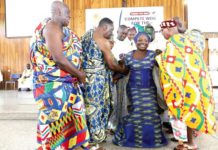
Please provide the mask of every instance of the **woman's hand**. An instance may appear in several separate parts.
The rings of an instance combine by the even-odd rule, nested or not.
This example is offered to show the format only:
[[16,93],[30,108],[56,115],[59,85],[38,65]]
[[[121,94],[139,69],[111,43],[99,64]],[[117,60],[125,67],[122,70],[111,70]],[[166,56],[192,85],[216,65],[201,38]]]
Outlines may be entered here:
[[158,49],[155,50],[156,56],[162,53],[162,50]]
[[125,54],[124,53],[120,53],[122,54],[119,54],[119,57],[122,61],[125,57]]

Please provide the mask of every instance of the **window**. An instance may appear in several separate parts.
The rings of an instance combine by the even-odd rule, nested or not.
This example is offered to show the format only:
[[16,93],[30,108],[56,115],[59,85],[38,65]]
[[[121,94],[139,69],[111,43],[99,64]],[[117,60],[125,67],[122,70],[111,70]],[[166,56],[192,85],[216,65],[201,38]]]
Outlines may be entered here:
[[6,10],[5,9],[6,19],[6,37],[27,37],[32,35],[37,25],[43,18],[51,16],[50,15],[50,9],[51,3],[55,0],[5,0],[5,4]]
[[188,28],[191,29],[198,29],[202,31],[203,32],[218,32],[218,21],[217,17],[218,11],[217,5],[218,7],[218,1],[216,0],[186,0],[188,8]]

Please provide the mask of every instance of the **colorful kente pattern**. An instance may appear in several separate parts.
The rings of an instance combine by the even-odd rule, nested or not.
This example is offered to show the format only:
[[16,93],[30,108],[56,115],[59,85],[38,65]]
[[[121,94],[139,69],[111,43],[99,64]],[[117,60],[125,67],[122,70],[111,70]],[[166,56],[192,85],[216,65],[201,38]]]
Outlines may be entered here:
[[167,103],[169,109],[170,115],[177,118],[185,123],[189,127],[198,130],[202,132],[211,134],[215,132],[216,128],[214,113],[214,103],[211,84],[211,81],[206,64],[205,64],[201,54],[201,50],[189,39],[185,36],[180,34],[176,34],[168,40],[166,50],[160,55],[156,59],[159,65],[161,72],[161,80],[164,96]]
[[[37,140],[38,144],[37,149],[40,150],[54,150],[58,149],[65,150],[72,150],[78,147],[82,147],[85,149],[89,148],[88,140],[89,142],[89,134],[88,129],[86,123],[84,105],[82,94],[80,89],[77,83],[77,78],[73,77],[68,73],[60,69],[56,64],[52,58],[50,53],[45,43],[45,39],[42,35],[42,32],[45,26],[49,19],[43,21],[45,22],[40,23],[36,29],[35,34],[32,39],[31,46],[31,61],[33,65],[34,73],[34,97],[36,101],[37,105],[39,109],[39,117],[37,129]],[[63,54],[72,64],[75,68],[79,69],[80,65],[80,61],[81,45],[78,38],[69,28],[65,27],[63,30],[65,36],[62,40],[63,44]]]
[[84,98],[86,110],[87,123],[90,133],[90,142],[97,143],[99,143],[105,140],[106,136],[105,131],[107,127],[109,115],[111,110],[111,103],[112,97],[111,93],[112,89],[112,79],[111,72],[106,65],[105,61],[104,60],[103,54],[99,48],[98,47],[93,38],[93,30],[91,30],[88,32],[83,36],[81,41],[83,50],[82,54],[82,67],[84,70],[86,74],[87,80],[84,86]]

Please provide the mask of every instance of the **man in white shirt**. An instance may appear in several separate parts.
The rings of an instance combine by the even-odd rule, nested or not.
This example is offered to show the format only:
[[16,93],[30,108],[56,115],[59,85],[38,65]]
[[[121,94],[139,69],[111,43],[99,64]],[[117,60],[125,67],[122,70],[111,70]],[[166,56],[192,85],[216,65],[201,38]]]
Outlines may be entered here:
[[128,32],[127,37],[125,40],[127,41],[128,45],[128,49],[132,50],[136,50],[136,46],[134,40],[134,38],[137,32],[135,28],[133,27],[134,28],[129,28]]
[[126,39],[128,31],[128,27],[124,25],[120,25],[117,31],[117,38],[115,39],[115,43],[113,48],[112,51],[112,52],[114,56],[117,60],[120,60],[119,55],[121,54],[125,54],[129,52],[128,48],[128,44],[125,39]]
[[31,68],[30,64],[28,64],[27,63],[26,68],[23,72],[21,77],[18,81],[18,91],[22,91],[20,90],[25,89],[28,91],[32,91],[31,90],[33,87],[33,70]]

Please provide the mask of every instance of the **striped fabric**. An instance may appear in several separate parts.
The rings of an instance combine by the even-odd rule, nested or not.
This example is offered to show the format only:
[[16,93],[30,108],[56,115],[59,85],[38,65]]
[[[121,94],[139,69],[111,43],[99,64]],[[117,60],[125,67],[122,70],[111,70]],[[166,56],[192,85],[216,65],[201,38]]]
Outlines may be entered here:
[[111,72],[108,68],[104,60],[103,54],[97,45],[93,38],[93,34],[94,30],[89,31],[83,35],[81,40],[83,51],[81,55],[82,61],[82,69],[83,67],[85,74],[86,72],[86,82],[84,86],[84,98],[86,109],[87,124],[90,132],[90,142],[93,143],[100,143],[106,139],[106,135],[105,131],[107,128],[109,116],[110,112],[111,114],[111,110],[112,104],[111,106],[112,96],[111,92],[112,90],[112,79]]

